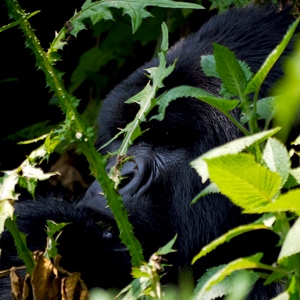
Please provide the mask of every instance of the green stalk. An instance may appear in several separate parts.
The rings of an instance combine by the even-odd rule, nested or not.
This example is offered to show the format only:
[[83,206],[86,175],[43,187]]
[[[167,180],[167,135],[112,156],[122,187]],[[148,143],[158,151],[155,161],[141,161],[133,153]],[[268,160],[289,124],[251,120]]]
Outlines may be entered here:
[[26,245],[26,242],[24,234],[19,231],[17,227],[15,219],[7,218],[5,222],[6,227],[14,238],[15,243],[19,257],[24,261],[26,267],[26,271],[28,274],[32,274],[35,265],[34,262],[32,254],[28,249]]
[[75,140],[86,157],[90,165],[91,171],[99,182],[107,199],[109,205],[115,217],[120,233],[121,240],[127,247],[132,258],[132,265],[139,266],[144,259],[142,253],[142,249],[139,241],[135,238],[131,224],[129,222],[127,212],[124,207],[120,196],[113,187],[113,183],[107,176],[105,165],[105,161],[96,150],[90,136],[87,135],[85,130],[86,128],[85,124],[81,121],[76,108],[78,101],[76,98],[68,94],[61,80],[63,74],[54,68],[49,61],[47,55],[42,48],[28,20],[24,17],[25,13],[16,0],[6,0],[7,5],[13,17],[17,21],[21,20],[19,25],[23,32],[26,39],[26,43],[32,50],[36,58],[37,66],[45,73],[47,83],[54,92],[56,96],[59,100],[62,111],[66,115],[66,119],[70,126],[72,138],[69,137],[70,141]]

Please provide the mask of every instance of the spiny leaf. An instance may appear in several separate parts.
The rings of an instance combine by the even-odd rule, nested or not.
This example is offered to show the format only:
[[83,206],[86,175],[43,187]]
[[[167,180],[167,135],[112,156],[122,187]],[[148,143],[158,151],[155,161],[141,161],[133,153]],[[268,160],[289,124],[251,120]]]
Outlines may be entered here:
[[152,119],[163,120],[165,113],[166,109],[170,102],[178,98],[186,97],[190,97],[198,99],[215,107],[221,111],[226,113],[236,108],[239,102],[238,100],[233,100],[220,98],[213,95],[206,91],[196,87],[188,86],[179,86],[172,89],[163,95],[158,99],[159,103],[159,114],[150,118]]

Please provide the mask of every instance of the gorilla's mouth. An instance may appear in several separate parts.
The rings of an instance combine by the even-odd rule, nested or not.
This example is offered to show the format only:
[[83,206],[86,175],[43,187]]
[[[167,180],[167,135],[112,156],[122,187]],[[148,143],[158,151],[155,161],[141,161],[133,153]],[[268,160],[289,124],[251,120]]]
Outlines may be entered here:
[[128,251],[127,247],[120,241],[118,229],[110,227],[103,231],[102,235],[107,247],[107,250],[110,251],[114,252],[123,253]]

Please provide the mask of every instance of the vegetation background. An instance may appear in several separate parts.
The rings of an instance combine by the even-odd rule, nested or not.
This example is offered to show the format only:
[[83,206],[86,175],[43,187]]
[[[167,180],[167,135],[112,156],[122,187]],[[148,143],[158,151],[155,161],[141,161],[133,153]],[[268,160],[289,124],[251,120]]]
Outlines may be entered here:
[[[115,21],[103,21],[80,32],[77,37],[71,37],[67,44],[61,52],[62,60],[56,67],[61,71],[66,72],[63,78],[65,85],[80,101],[79,112],[85,114],[87,121],[96,126],[96,115],[102,100],[113,87],[137,68],[157,54],[161,39],[161,21],[166,21],[169,28],[169,44],[173,44],[182,37],[195,31],[213,15],[217,13],[217,9],[208,10],[212,4],[206,0],[202,5],[208,9],[200,10],[149,8],[154,17],[143,20],[142,24],[133,36],[129,16],[122,16],[121,10],[114,10]],[[17,145],[18,142],[35,138],[49,131],[52,126],[64,120],[64,117],[57,100],[45,85],[45,78],[43,72],[37,70],[34,57],[29,49],[25,47],[25,40],[17,26],[0,33],[0,97],[2,105],[0,112],[0,170],[9,170],[18,166],[31,151],[36,148],[37,144]],[[42,46],[46,51],[58,31],[65,25],[66,21],[74,15],[75,10],[79,11],[84,1],[80,0],[75,0],[67,4],[57,0],[52,1],[22,0],[19,5],[28,12],[41,11],[29,20]],[[51,187],[64,192],[69,196],[75,193],[75,197],[85,189],[90,180],[88,166],[84,158],[74,152],[74,148],[68,146],[67,150],[60,148],[50,158],[49,164],[43,166],[46,172],[61,157],[59,164],[59,170],[67,172],[69,180],[65,180],[63,184],[52,179],[50,186],[48,181],[40,183],[40,193]],[[2,1],[0,9],[0,27],[11,22],[9,18],[7,9]],[[187,1],[200,4],[201,0]]]

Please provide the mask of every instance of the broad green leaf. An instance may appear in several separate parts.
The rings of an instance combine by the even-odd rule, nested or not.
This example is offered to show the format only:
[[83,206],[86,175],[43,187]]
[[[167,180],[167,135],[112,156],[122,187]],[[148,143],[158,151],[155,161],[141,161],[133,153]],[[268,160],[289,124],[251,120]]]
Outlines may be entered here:
[[239,100],[231,100],[227,99],[219,98],[199,88],[190,86],[179,86],[172,89],[163,95],[158,100],[159,110],[159,114],[150,118],[152,119],[163,120],[165,113],[165,111],[168,106],[170,102],[178,98],[189,97],[198,99],[215,107],[221,111],[226,113],[236,108],[239,103]]
[[275,63],[283,52],[293,35],[294,32],[298,25],[299,21],[299,19],[297,19],[290,27],[287,32],[280,44],[275,48],[267,58],[259,70],[254,76],[252,80],[248,83],[246,89],[244,93],[247,94],[259,90],[267,75]]
[[207,166],[205,159],[213,158],[229,154],[234,154],[238,153],[242,151],[246,148],[254,144],[255,143],[259,143],[267,139],[271,136],[275,134],[280,128],[275,128],[270,130],[257,133],[253,135],[240,138],[220,146],[213,149],[205,153],[198,158],[191,162],[191,166],[196,169],[198,173],[202,178],[202,182],[205,182],[209,177]]
[[205,160],[208,166],[211,181],[217,185],[221,193],[225,195],[235,204],[245,209],[250,209],[258,206],[265,205],[272,202],[272,201],[280,189],[281,180],[279,175],[260,165],[255,162],[254,156],[244,153],[237,154],[230,154],[214,158],[206,159]]
[[214,299],[235,293],[235,300],[239,299],[243,299],[245,298],[237,298],[237,292],[236,287],[241,287],[245,293],[246,291],[246,296],[248,292],[259,277],[260,276],[251,271],[241,270],[236,271],[226,277],[220,282],[214,285],[208,290],[203,293],[202,289],[203,287],[209,279],[222,269],[225,265],[220,266],[216,267],[210,269],[199,279],[196,287],[194,293],[195,297],[193,299],[205,300]]
[[202,190],[191,202],[191,204],[195,204],[199,199],[209,194],[214,193],[218,193],[220,192],[219,189],[216,184],[212,183],[210,183],[207,187]]
[[274,138],[269,138],[263,152],[263,157],[262,157],[267,166],[270,170],[279,174],[281,178],[281,183],[282,181],[281,187],[284,185],[288,178],[290,170],[290,166],[291,166],[289,155],[285,146],[280,142]]
[[202,248],[200,252],[193,258],[192,263],[193,264],[199,259],[209,253],[215,249],[220,245],[230,241],[233,238],[244,233],[255,230],[262,229],[268,229],[270,228],[261,223],[255,224],[257,223],[253,223],[253,224],[239,226],[229,231],[216,239],[209,244]]
[[256,207],[250,208],[245,210],[245,213],[257,213],[278,212],[285,212],[289,211],[294,212],[300,214],[300,189],[293,189],[284,194],[279,197],[273,202],[265,206],[254,208]]
[[[279,253],[278,261],[280,262],[284,259],[300,252],[300,218],[298,218],[288,232],[286,237],[281,248],[280,255]],[[299,202],[299,197],[298,200]]]
[[[197,299],[201,300],[206,299],[215,299],[206,297],[206,293],[217,284],[219,284],[226,277],[230,275],[234,272],[240,270],[257,268],[261,268],[263,269],[265,265],[259,262],[262,257],[262,254],[258,254],[245,258],[241,258],[236,260],[229,263],[219,270],[205,282],[200,291],[197,295]],[[253,284],[255,281],[257,280],[253,280]]]
[[237,59],[232,51],[225,47],[214,43],[213,45],[214,49],[214,55],[216,62],[216,69],[222,80],[222,82],[226,88],[233,96],[238,95],[242,95],[247,83],[245,75]]

